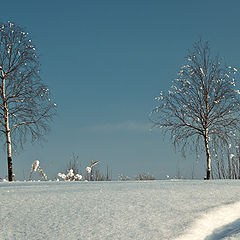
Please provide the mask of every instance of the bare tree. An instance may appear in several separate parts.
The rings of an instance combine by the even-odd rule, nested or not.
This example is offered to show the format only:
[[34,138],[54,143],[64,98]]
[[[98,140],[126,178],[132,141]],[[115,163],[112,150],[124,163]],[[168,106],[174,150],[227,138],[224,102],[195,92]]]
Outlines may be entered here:
[[0,24],[0,107],[0,131],[3,135],[7,148],[8,170],[8,177],[9,181],[13,180],[12,147],[16,147],[19,143],[22,148],[24,142],[26,141],[27,136],[31,136],[32,141],[35,141],[49,130],[49,122],[52,118],[55,112],[55,108],[56,104],[52,103],[49,96],[49,89],[43,84],[39,74],[40,70],[40,65],[35,47],[32,42],[27,32],[20,26],[10,22]]
[[160,96],[156,98],[158,105],[152,112],[152,120],[156,126],[162,128],[165,132],[169,132],[174,145],[181,148],[183,152],[188,147],[197,151],[204,150],[206,155],[207,170],[206,179],[210,179],[211,173],[211,153],[216,149],[227,145],[236,135],[239,130],[239,124],[240,102],[239,97],[240,91],[234,89],[235,85],[235,75],[237,71],[235,68],[226,66],[218,56],[213,56],[210,50],[209,42],[200,40],[193,45],[193,50],[188,53],[186,65],[182,66],[177,78],[173,82],[171,89],[166,95],[160,93]]
[[72,153],[72,159],[68,162],[66,172],[65,170],[66,174],[70,169],[72,169],[74,174],[82,174],[80,170],[79,169],[79,164],[78,159],[79,161],[79,156],[74,153]]

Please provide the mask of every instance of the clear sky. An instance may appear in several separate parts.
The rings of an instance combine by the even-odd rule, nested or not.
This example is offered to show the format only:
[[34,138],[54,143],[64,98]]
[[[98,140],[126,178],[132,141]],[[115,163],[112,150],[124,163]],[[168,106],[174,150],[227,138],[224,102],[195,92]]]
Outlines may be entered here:
[[[86,167],[91,160],[99,160],[102,171],[109,167],[115,180],[120,173],[133,177],[140,173],[145,172],[152,174],[159,178],[163,178],[167,175],[174,177],[179,166],[181,176],[191,177],[193,164],[195,177],[203,177],[205,173],[205,157],[198,162],[192,154],[185,160],[179,152],[174,153],[174,149],[167,138],[163,141],[163,137],[159,129],[150,130],[151,126],[148,119],[149,113],[155,105],[154,98],[162,90],[168,90],[180,67],[185,63],[186,52],[199,37],[209,40],[212,47],[216,52],[225,57],[226,63],[240,69],[240,1],[236,0],[204,0],[200,1],[190,0],[175,1],[143,0],[50,0],[35,1],[31,0],[1,1],[1,21],[13,21],[26,28],[37,48],[42,66],[42,78],[49,87],[58,106],[58,115],[51,126],[51,131],[40,144],[26,144],[24,150],[13,157],[14,169],[17,179],[29,176],[29,172],[32,162],[38,159],[42,167],[50,178],[56,177],[58,172],[64,170],[73,153],[79,156],[82,169]],[[0,177],[6,176],[6,153],[2,152],[0,160]]]

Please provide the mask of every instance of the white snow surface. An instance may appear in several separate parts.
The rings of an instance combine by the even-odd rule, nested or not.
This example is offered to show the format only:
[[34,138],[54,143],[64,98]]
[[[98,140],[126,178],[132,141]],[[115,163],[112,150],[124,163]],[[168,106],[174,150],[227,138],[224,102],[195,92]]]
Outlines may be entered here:
[[194,180],[188,181],[180,180],[168,181],[90,182],[0,182],[0,240],[45,239],[57,240],[66,239],[112,240],[121,239],[126,240],[130,239],[143,240],[208,240],[229,239],[233,240],[240,239],[240,181],[226,181],[220,180],[206,181]]

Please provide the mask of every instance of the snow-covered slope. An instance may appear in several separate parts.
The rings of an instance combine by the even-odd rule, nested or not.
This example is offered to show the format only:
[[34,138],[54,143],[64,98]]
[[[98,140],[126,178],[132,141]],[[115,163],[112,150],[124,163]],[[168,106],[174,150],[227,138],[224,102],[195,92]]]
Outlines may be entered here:
[[138,240],[147,239],[169,240],[173,239],[194,240],[240,239],[239,235],[240,223],[240,181],[149,181],[147,182],[28,182],[0,183],[0,240],[43,239],[84,239],[99,240],[134,239]]

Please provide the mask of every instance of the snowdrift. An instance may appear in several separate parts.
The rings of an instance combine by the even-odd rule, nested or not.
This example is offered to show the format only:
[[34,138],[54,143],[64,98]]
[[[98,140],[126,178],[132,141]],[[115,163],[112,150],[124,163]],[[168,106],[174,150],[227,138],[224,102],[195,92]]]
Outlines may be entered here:
[[240,239],[239,231],[240,227],[240,181],[170,181],[124,182],[24,182],[0,183],[0,239],[6,240],[19,239],[54,239],[89,239],[93,240],[106,239],[128,239],[192,240]]

